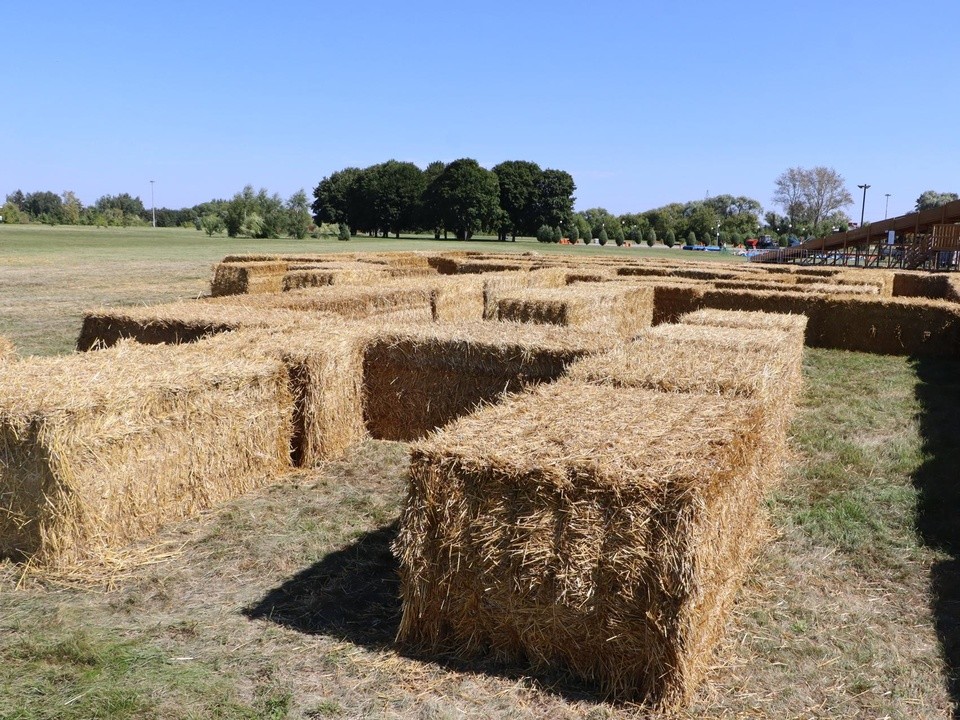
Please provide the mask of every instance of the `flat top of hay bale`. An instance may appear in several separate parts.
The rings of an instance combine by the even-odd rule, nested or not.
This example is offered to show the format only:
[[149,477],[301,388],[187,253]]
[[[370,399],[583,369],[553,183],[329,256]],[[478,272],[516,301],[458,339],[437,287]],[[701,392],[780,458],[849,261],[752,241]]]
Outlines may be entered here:
[[[225,299],[181,301],[149,306],[130,306],[92,309],[85,312],[86,316],[115,318],[121,320],[160,325],[171,324],[216,324],[234,327],[247,326],[266,326],[297,321],[301,314],[291,310],[264,308],[257,307],[255,303],[228,303]],[[331,313],[330,319],[338,317]]]
[[510,321],[496,322],[478,320],[453,323],[414,324],[396,327],[383,327],[376,332],[376,342],[388,344],[409,343],[420,345],[459,343],[465,345],[480,345],[491,347],[510,348],[524,354],[536,351],[596,351],[612,347],[622,342],[622,336],[609,329],[590,330],[576,327],[542,325]]
[[[72,413],[107,407],[124,412],[145,405],[153,393],[186,391],[201,384],[219,383],[231,385],[251,376],[278,373],[281,367],[278,362],[231,356],[215,356],[196,345],[171,346],[161,345],[142,345],[127,340],[108,349],[59,357],[32,357],[17,363],[0,364],[0,415],[9,420],[16,418],[26,422],[38,412]],[[121,435],[124,428],[112,428]]]
[[680,324],[753,329],[761,330],[771,329],[802,333],[806,330],[807,320],[805,315],[799,314],[703,309],[683,315],[679,320]]
[[605,300],[615,300],[621,298],[627,293],[643,291],[647,286],[638,284],[602,283],[580,283],[570,286],[551,288],[525,288],[505,290],[498,294],[498,300],[502,300],[514,302],[545,303],[563,303],[581,300],[588,300],[592,302],[601,302]]
[[681,325],[661,325],[641,332],[634,341],[605,353],[580,360],[569,368],[567,376],[578,381],[625,387],[643,387],[671,392],[691,392],[745,396],[757,396],[782,387],[785,396],[797,389],[802,347],[784,331]]
[[491,467],[504,474],[558,488],[586,482],[641,493],[657,492],[669,486],[680,493],[687,489],[697,492],[709,480],[740,467],[745,449],[740,441],[742,428],[760,415],[760,404],[750,399],[661,393],[651,390],[592,385],[563,380],[516,395],[462,418],[412,446],[412,452],[457,459],[464,466],[482,473]]

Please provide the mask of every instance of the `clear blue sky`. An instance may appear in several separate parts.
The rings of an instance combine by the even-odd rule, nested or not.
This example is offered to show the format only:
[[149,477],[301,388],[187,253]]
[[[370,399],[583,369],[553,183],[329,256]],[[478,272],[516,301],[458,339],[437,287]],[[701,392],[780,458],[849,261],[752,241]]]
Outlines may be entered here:
[[155,205],[178,208],[232,195],[248,183],[287,197],[302,186],[309,194],[321,178],[348,165],[364,166],[394,158],[419,164],[472,156],[488,167],[507,159],[521,159],[569,171],[577,182],[577,209],[602,206],[617,214],[722,193],[750,195],[772,210],[773,180],[789,166],[829,165],[843,175],[856,201],[846,212],[859,220],[861,183],[869,182],[866,219],[882,219],[886,192],[891,215],[907,212],[923,190],[960,192],[960,2],[953,0],[743,1],[739,2],[553,1],[464,3],[415,0],[404,2],[227,2],[217,0],[134,2],[53,0],[18,4],[4,12],[2,43],[0,193],[73,190],[88,205],[104,194],[131,193],[150,205],[150,179],[155,180]]

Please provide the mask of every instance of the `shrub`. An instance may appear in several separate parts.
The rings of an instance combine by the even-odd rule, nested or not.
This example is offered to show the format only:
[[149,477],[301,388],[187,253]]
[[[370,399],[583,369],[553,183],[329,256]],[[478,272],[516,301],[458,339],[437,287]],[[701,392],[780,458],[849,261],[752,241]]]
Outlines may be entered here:
[[553,229],[545,224],[539,227],[536,234],[537,240],[542,243],[548,243],[553,242]]
[[656,240],[656,233],[655,229],[651,227],[647,231],[645,235],[645,239],[647,246],[651,247],[655,244]]
[[690,230],[687,235],[686,238],[687,245],[692,246],[697,246],[697,239],[694,231]]
[[557,227],[553,228],[552,235],[552,241],[555,243],[559,243],[562,238],[562,233],[561,228]]
[[569,239],[571,243],[575,243],[579,240],[580,234],[578,224],[574,222],[569,232]]
[[668,230],[666,234],[664,239],[664,243],[668,248],[672,248],[676,243],[676,236],[674,230]]
[[344,223],[340,223],[338,227],[338,240],[343,241],[349,241],[351,236],[350,230],[348,225]]
[[614,230],[614,239],[617,246],[622,246],[625,241],[625,237],[624,232],[622,226],[617,226]]
[[605,227],[601,227],[599,235],[599,244],[604,247],[608,241],[608,235],[605,229]]

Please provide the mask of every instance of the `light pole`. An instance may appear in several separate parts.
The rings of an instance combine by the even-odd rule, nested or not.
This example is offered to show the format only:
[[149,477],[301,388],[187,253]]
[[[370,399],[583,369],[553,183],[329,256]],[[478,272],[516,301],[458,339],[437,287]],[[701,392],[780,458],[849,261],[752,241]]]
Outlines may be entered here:
[[889,197],[892,195],[889,193],[885,193],[885,214],[884,219],[886,220],[888,216],[888,211]]
[[151,188],[151,195],[152,217],[152,227],[156,228],[156,216],[155,212],[154,191],[154,180],[150,180]]
[[865,203],[866,191],[872,186],[868,184],[859,184],[857,187],[863,190],[863,195],[861,212],[861,216],[860,227],[862,228],[864,223],[864,219]]

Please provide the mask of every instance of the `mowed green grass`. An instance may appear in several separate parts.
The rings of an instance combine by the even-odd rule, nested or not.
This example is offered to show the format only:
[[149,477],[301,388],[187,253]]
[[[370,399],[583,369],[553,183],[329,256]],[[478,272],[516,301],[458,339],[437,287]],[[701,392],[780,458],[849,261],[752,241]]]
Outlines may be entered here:
[[[525,667],[408,656],[393,645],[399,614],[397,568],[390,549],[405,488],[406,445],[368,441],[348,456],[167,529],[133,554],[152,562],[118,566],[94,578],[44,577],[7,562],[0,565],[0,719],[119,718],[646,718],[636,707],[605,704],[589,687],[559,675],[531,676]],[[772,531],[741,592],[707,681],[683,718],[941,718],[955,715],[960,647],[960,540],[958,468],[960,413],[960,363],[807,349],[804,364],[805,387],[791,431],[791,456],[785,482],[768,498]],[[141,293],[209,281],[183,272],[184,261],[152,246],[113,261],[112,272],[149,279]],[[73,343],[56,340],[61,326],[42,316],[30,319],[30,331],[50,347]],[[88,291],[76,283],[42,290],[68,304]],[[124,300],[136,303],[139,287],[130,279]],[[220,248],[211,261],[239,249]],[[67,259],[51,251],[51,267]],[[203,256],[188,261],[210,269]]]
[[349,241],[305,239],[254,240],[221,236],[211,238],[195,230],[155,228],[96,228],[69,226],[0,225],[0,334],[10,337],[23,354],[60,354],[72,351],[84,311],[103,306],[158,303],[207,294],[213,265],[227,255],[245,253],[300,253],[473,250],[495,252],[531,252],[577,256],[681,257],[709,262],[743,262],[732,254],[686,252],[666,249],[573,246],[542,244],[526,237],[512,243],[480,238],[471,242],[437,241],[425,236],[403,236],[399,239],[355,238]]

